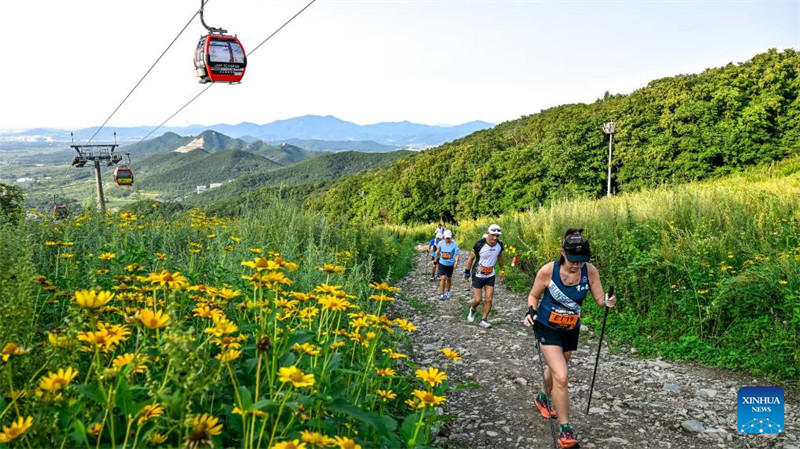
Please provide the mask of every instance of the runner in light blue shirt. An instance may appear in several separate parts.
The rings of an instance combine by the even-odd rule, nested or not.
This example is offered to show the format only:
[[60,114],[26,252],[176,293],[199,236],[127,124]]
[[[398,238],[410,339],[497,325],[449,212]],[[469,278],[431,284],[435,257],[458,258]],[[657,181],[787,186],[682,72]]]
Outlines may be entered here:
[[439,273],[441,277],[440,288],[440,299],[444,300],[452,297],[450,291],[452,280],[452,275],[455,268],[458,264],[459,256],[459,248],[457,244],[452,238],[452,231],[446,229],[443,235],[445,239],[437,244],[437,250],[436,257],[439,267]]

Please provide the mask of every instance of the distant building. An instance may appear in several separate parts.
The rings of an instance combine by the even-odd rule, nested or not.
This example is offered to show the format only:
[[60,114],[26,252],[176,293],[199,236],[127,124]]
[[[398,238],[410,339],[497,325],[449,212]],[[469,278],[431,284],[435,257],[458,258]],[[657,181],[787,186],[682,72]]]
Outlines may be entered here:
[[217,188],[222,186],[224,184],[220,183],[212,183],[209,185],[209,189]]
[[196,186],[197,194],[200,194],[206,191],[208,187],[205,185],[198,185]]
[[17,183],[32,182],[36,180],[33,178],[27,177],[23,177],[21,178],[17,178],[16,181]]

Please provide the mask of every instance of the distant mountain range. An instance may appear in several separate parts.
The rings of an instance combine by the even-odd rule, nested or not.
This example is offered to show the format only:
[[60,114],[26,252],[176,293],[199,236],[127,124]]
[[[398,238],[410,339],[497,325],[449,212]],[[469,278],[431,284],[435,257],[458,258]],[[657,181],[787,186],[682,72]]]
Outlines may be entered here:
[[[494,127],[492,123],[475,121],[453,126],[438,126],[419,124],[406,121],[398,122],[385,122],[368,125],[360,125],[331,116],[307,115],[260,125],[246,122],[237,125],[221,124],[208,126],[198,125],[183,127],[163,127],[160,133],[173,133],[180,136],[197,135],[207,130],[213,130],[228,136],[248,141],[259,140],[276,143],[294,140],[315,141],[313,151],[339,151],[354,150],[375,152],[390,151],[399,148],[417,149],[438,145],[467,135],[479,130]],[[70,131],[50,128],[37,128],[19,132],[0,132],[0,142],[40,143],[55,142],[71,142]],[[133,127],[105,127],[95,141],[108,143],[116,131],[118,142],[124,144],[138,141],[154,128],[146,126]],[[74,133],[76,142],[86,142],[98,128],[77,129]],[[336,141],[333,150],[323,141]],[[376,144],[374,149],[370,149],[370,142]],[[342,144],[353,141],[352,145]]]

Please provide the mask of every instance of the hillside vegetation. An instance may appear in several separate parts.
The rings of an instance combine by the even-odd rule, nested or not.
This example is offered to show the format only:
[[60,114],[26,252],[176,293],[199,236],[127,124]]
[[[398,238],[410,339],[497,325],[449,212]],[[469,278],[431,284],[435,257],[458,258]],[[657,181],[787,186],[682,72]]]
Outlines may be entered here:
[[[646,190],[602,199],[559,200],[548,206],[493,218],[463,221],[456,229],[456,239],[462,247],[470,247],[493,221],[502,225],[504,241],[518,249],[521,265],[509,270],[508,283],[520,291],[529,291],[537,268],[558,256],[559,243],[567,227],[583,227],[591,243],[592,261],[598,268],[605,287],[615,285],[619,303],[608,319],[607,331],[615,342],[629,342],[646,355],[695,360],[715,366],[744,370],[796,383],[800,370],[800,157],[715,180]],[[587,306],[582,312],[584,322],[596,327],[602,320],[602,309]],[[433,231],[433,224],[412,229],[421,241]]]
[[752,165],[785,158],[800,151],[800,82],[797,76],[800,58],[795,50],[771,50],[743,63],[710,69],[698,74],[682,75],[656,80],[628,95],[608,95],[592,104],[563,105],[485,130],[400,161],[365,175],[351,176],[329,190],[315,194],[308,202],[313,209],[349,219],[401,223],[467,218],[529,209],[568,197],[596,198],[605,194],[608,140],[601,130],[603,122],[617,122],[613,159],[614,191],[631,192],[644,187],[680,183],[724,175]]
[[[432,429],[440,419],[434,411],[452,389],[446,380],[444,356],[414,373],[417,367],[396,345],[416,328],[410,321],[385,311],[398,290],[386,283],[408,271],[414,243],[396,233],[341,224],[293,206],[273,203],[271,207],[224,221],[195,210],[162,218],[159,205],[140,215],[89,213],[66,221],[16,220],[20,213],[0,206],[0,341],[4,381],[0,387],[0,409],[5,417],[4,441],[35,447],[139,447],[162,444],[166,447],[286,447],[306,432],[343,447],[427,447]],[[8,431],[12,419],[20,423],[14,432]]]
[[212,209],[215,213],[227,211],[226,215],[234,211],[238,211],[248,203],[265,204],[280,196],[287,198],[287,194],[301,201],[330,181],[338,178],[378,167],[409,156],[414,153],[410,151],[398,151],[387,153],[362,153],[349,151],[340,153],[328,154],[284,168],[243,176],[220,188],[212,190],[191,199],[192,204],[203,205],[213,204]]
[[264,157],[240,150],[226,150],[208,154],[199,150],[195,150],[185,154],[199,153],[195,156],[172,157],[172,160],[180,159],[182,163],[178,163],[166,170],[157,170],[152,174],[146,171],[137,181],[137,188],[149,190],[158,190],[168,195],[193,191],[197,185],[205,185],[227,181],[251,172],[257,172],[279,168],[278,164]]

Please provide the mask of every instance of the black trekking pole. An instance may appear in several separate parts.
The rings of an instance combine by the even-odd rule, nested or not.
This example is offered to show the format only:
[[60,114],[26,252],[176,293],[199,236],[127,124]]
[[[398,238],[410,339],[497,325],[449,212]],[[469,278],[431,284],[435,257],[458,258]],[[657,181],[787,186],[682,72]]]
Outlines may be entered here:
[[[593,376],[591,384],[590,392],[587,404],[587,408],[586,413],[588,416],[590,407],[593,389],[595,381],[599,359],[600,352],[605,329],[606,321],[610,308],[606,304],[600,338],[597,353]],[[606,299],[612,297],[614,293],[614,287],[615,286],[611,285],[606,295]]]
[[[540,349],[540,345],[536,328],[536,323],[534,319],[532,325],[535,337],[535,345],[537,350],[541,374],[543,382],[543,392],[545,392],[547,402],[546,402],[548,413],[548,415],[552,415],[551,408],[551,396],[547,392],[546,380],[544,372],[544,363],[542,354]],[[553,448],[557,449],[557,439],[556,432],[552,418],[548,418],[551,434],[553,441]]]

